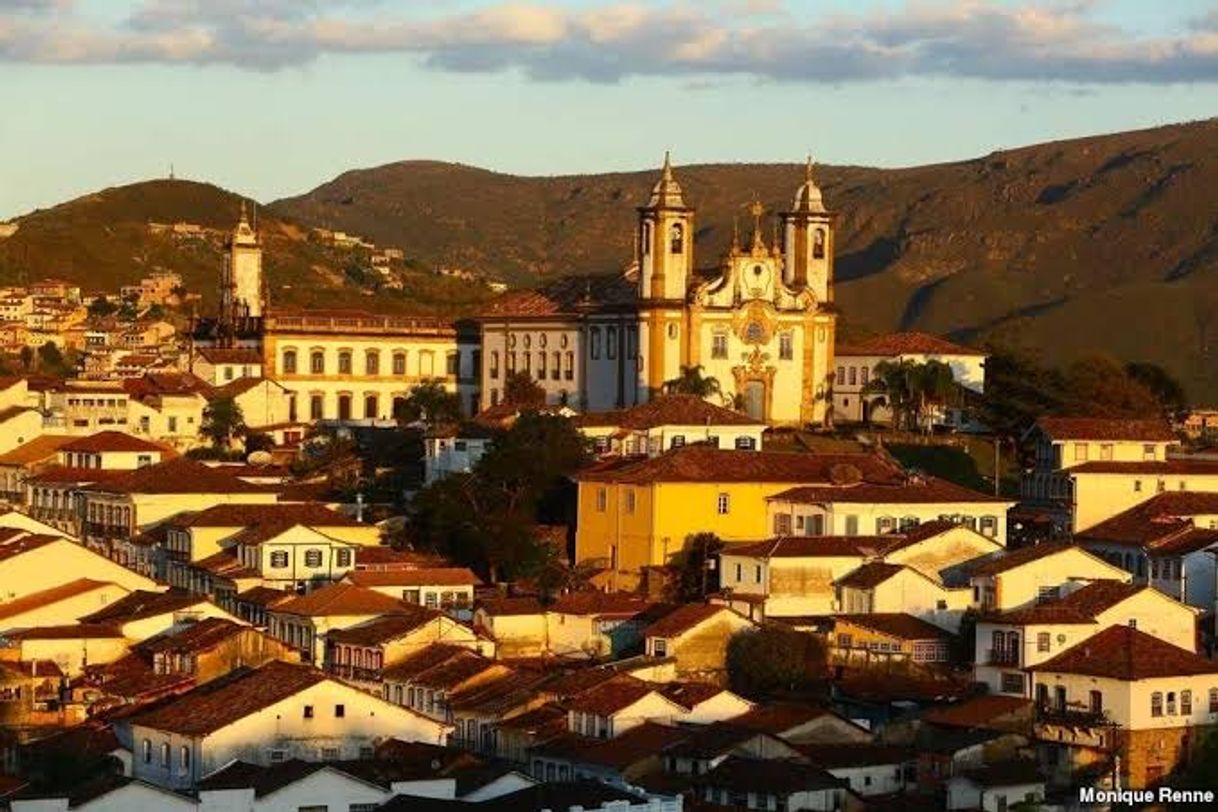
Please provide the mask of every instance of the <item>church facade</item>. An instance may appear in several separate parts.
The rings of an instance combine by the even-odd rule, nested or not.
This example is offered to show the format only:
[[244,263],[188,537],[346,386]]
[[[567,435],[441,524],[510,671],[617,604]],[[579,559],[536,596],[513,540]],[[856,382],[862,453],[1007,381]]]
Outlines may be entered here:
[[500,403],[508,376],[524,371],[545,389],[547,401],[585,411],[606,411],[644,403],[693,366],[718,382],[719,393],[710,397],[772,425],[819,425],[830,421],[836,314],[833,304],[833,214],[826,209],[810,165],[789,210],[781,213],[773,245],[762,239],[762,206],[753,204],[753,233],[746,245],[736,238],[712,275],[695,272],[695,219],[667,155],[659,178],[638,214],[635,263],[622,275],[558,279],[537,290],[516,290],[500,296],[470,322],[337,310],[269,308],[259,238],[244,211],[230,239],[221,281],[219,317],[199,323],[193,333],[197,345],[255,348],[262,356],[264,374],[291,392],[293,420],[390,421],[415,384],[436,380],[458,395],[469,413]]
[[498,403],[505,377],[515,371],[525,370],[543,385],[551,402],[563,402],[583,411],[603,411],[643,403],[682,375],[682,369],[697,366],[720,385],[720,399],[769,424],[823,424],[829,417],[836,317],[833,305],[833,214],[827,210],[809,164],[804,183],[796,191],[791,209],[780,214],[781,240],[767,246],[761,235],[762,206],[753,204],[754,230],[748,246],[734,239],[716,274],[708,278],[695,274],[695,216],[667,159],[646,204],[638,209],[636,264],[620,278],[566,279],[537,291],[517,291],[500,298],[480,318],[483,367],[480,383],[482,407]]

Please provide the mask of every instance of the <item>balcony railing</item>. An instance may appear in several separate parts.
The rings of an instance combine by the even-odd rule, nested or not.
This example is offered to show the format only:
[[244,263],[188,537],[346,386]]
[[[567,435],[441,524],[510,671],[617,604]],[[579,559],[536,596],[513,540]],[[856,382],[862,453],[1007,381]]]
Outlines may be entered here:
[[381,670],[344,664],[332,664],[327,664],[327,670],[332,674],[342,679],[361,682],[379,682],[381,678]]
[[93,538],[125,539],[130,536],[130,531],[128,527],[124,526],[111,525],[97,522],[86,522],[84,525],[84,534]]
[[1007,666],[1019,666],[1019,651],[1011,649],[989,649],[985,660],[988,665]]
[[1102,709],[1096,710],[1080,704],[1070,703],[1063,707],[1051,703],[1038,706],[1036,712],[1037,721],[1046,724],[1063,725],[1076,728],[1099,727],[1108,727],[1116,724],[1109,716],[1107,711]]

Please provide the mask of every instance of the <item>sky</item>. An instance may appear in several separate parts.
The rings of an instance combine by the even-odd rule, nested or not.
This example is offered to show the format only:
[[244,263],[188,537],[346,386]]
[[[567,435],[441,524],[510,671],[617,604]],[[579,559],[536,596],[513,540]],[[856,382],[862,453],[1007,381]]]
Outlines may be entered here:
[[540,2],[481,0],[0,0],[0,220],[105,187],[168,175],[208,181],[264,201],[304,192],[349,169],[411,159],[437,159],[532,176],[655,168],[668,148],[677,163],[776,161],[901,166],[970,158],[1005,147],[1212,117],[1218,113],[1218,0],[576,0]]

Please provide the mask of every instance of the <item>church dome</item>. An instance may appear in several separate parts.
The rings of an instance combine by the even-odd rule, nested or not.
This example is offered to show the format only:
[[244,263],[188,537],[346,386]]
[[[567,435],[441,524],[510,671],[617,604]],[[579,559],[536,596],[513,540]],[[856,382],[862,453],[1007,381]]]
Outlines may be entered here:
[[798,212],[821,213],[827,212],[822,196],[822,192],[813,179],[813,163],[810,156],[807,163],[805,181],[797,190],[794,201],[794,210]]
[[648,203],[648,207],[673,208],[684,208],[683,192],[680,185],[675,179],[670,160],[670,154],[666,151],[661,177],[654,186]]

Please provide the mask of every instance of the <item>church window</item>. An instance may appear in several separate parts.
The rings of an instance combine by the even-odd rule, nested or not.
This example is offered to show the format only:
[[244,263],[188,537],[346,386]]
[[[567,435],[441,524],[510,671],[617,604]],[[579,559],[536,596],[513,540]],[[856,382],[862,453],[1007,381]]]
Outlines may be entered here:
[[779,356],[780,360],[792,360],[793,356],[793,335],[789,332],[782,332],[779,337]]
[[599,327],[592,327],[589,332],[590,356],[591,360],[599,360],[601,351],[601,333]]
[[813,249],[813,259],[823,259],[825,256],[825,239],[826,235],[824,229],[816,229],[814,234]]
[[395,352],[392,359],[393,369],[393,374],[404,376],[406,373],[406,363],[407,357],[405,352]]
[[460,375],[460,356],[459,352],[453,351],[446,354],[446,375],[455,377]]
[[547,373],[547,354],[543,351],[538,353],[538,380],[544,380]]
[[567,351],[565,358],[565,363],[564,376],[566,380],[573,380],[574,376],[574,353],[571,351]]
[[365,418],[374,419],[378,418],[378,397],[374,394],[366,394],[364,404]]
[[379,352],[372,350],[368,350],[365,356],[365,373],[371,376],[379,374],[379,361],[380,357]]
[[341,375],[348,375],[352,374],[352,353],[348,350],[341,350],[338,355],[338,373]]
[[500,356],[499,351],[496,350],[491,352],[491,358],[489,372],[489,377],[492,379],[498,379],[500,372]]
[[310,371],[314,374],[324,374],[325,370],[325,363],[324,352],[320,350],[314,350],[310,356]]
[[310,420],[321,420],[323,416],[323,396],[319,394],[313,394],[310,398]]
[[552,366],[550,374],[552,380],[559,380],[561,374],[560,370],[561,366],[561,353],[556,350],[552,352]]
[[297,370],[297,354],[296,350],[286,350],[283,355],[283,361],[282,366],[284,374],[295,374]]
[[670,230],[670,252],[673,254],[682,254],[684,250],[684,229],[681,223],[674,223]]
[[759,344],[763,342],[764,338],[764,329],[760,322],[752,321],[747,325],[746,329],[745,338],[748,343],[755,344]]
[[651,223],[645,222],[642,227],[641,240],[641,253],[644,257],[650,255],[651,250],[652,228]]
[[711,357],[715,359],[726,359],[728,356],[728,337],[726,331],[717,331],[712,336],[712,340]]
[[617,357],[618,329],[612,326],[607,328],[606,343],[606,357],[611,360]]
[[849,385],[853,386],[857,384],[857,367],[853,366],[849,368]]

